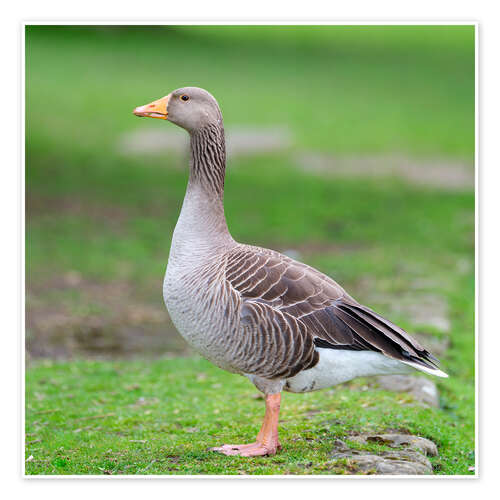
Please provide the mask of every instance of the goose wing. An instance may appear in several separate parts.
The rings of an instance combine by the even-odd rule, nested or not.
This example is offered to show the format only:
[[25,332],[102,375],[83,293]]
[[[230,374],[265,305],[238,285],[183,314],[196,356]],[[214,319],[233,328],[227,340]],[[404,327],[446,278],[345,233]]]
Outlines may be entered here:
[[254,371],[249,372],[272,378],[290,376],[317,364],[318,356],[314,347],[351,350],[368,350],[382,353],[386,356],[430,370],[436,370],[437,359],[401,328],[354,300],[333,280],[317,270],[274,251],[248,246],[240,246],[227,257],[226,280],[242,299],[241,322],[246,340],[252,343],[254,354]]

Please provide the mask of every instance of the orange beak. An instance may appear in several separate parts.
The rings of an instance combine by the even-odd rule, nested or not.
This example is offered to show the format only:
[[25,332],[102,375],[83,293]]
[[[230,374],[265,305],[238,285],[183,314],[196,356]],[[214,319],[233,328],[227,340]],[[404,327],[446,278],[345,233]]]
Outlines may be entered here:
[[143,117],[148,117],[162,119],[166,120],[168,115],[167,108],[168,102],[171,94],[145,105],[135,108],[133,112],[136,116]]

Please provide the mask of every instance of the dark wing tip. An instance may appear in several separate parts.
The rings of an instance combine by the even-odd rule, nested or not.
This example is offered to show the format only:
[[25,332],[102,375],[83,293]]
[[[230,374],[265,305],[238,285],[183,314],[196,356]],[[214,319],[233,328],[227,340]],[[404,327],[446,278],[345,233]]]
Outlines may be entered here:
[[336,317],[353,332],[353,343],[348,345],[341,342],[335,342],[336,338],[328,339],[315,339],[315,346],[335,349],[364,350],[372,350],[403,361],[408,361],[432,369],[437,369],[439,360],[423,347],[405,331],[368,308],[355,303],[350,303],[338,298],[330,307]]

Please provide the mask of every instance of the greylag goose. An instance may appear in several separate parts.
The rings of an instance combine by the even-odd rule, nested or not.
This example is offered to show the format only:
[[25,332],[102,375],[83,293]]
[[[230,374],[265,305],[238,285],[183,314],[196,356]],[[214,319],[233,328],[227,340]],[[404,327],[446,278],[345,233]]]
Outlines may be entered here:
[[164,301],[174,324],[182,336],[203,356],[221,368],[247,377],[265,396],[265,417],[255,442],[250,444],[228,444],[210,449],[228,455],[254,456],[274,455],[280,447],[278,439],[278,421],[282,390],[299,393],[317,390],[345,382],[357,377],[405,373],[414,369],[442,377],[448,376],[437,367],[438,360],[401,328],[359,303],[331,278],[311,267],[275,251],[239,243],[233,239],[227,227],[223,205],[226,158],[223,118],[216,100],[207,90],[185,86],[156,101],[134,109],[134,115],[167,120],[185,129],[190,134],[190,174],[181,212],[174,231],[163,287]]

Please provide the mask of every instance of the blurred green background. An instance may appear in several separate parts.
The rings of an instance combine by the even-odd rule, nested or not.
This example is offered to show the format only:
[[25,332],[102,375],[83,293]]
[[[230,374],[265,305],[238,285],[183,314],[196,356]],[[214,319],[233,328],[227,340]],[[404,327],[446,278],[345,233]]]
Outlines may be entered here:
[[162,282],[172,233],[180,209],[188,174],[185,132],[160,120],[138,120],[131,110],[186,85],[206,88],[217,98],[224,116],[229,152],[225,205],[229,228],[237,240],[274,248],[314,265],[341,283],[351,294],[433,344],[446,346],[440,357],[452,377],[443,392],[467,426],[467,446],[471,446],[473,429],[474,369],[474,26],[27,26],[26,31],[26,329],[27,359],[137,358],[193,355],[171,324],[162,301]]
[[[222,107],[229,140],[232,132],[240,154],[230,155],[225,210],[235,238],[284,250],[298,248],[323,260],[335,245],[351,247],[356,254],[369,246],[369,256],[359,259],[365,273],[379,272],[386,279],[393,279],[395,261],[408,257],[409,246],[428,267],[439,253],[448,259],[452,251],[472,257],[472,162],[474,151],[474,35],[472,26],[257,26],[93,27],[29,26],[26,41],[26,159],[28,347],[34,355],[68,356],[81,351],[87,354],[141,353],[149,343],[176,351],[184,344],[170,328],[161,301],[161,282],[168,255],[170,238],[180,207],[187,176],[184,133],[169,124],[152,120],[139,120],[130,113],[134,107],[160,97],[183,85],[203,86],[214,94]],[[341,281],[352,278],[350,253],[337,251],[322,266]],[[149,340],[127,348],[123,338],[139,334]],[[385,259],[369,264],[376,252],[384,253]]]

